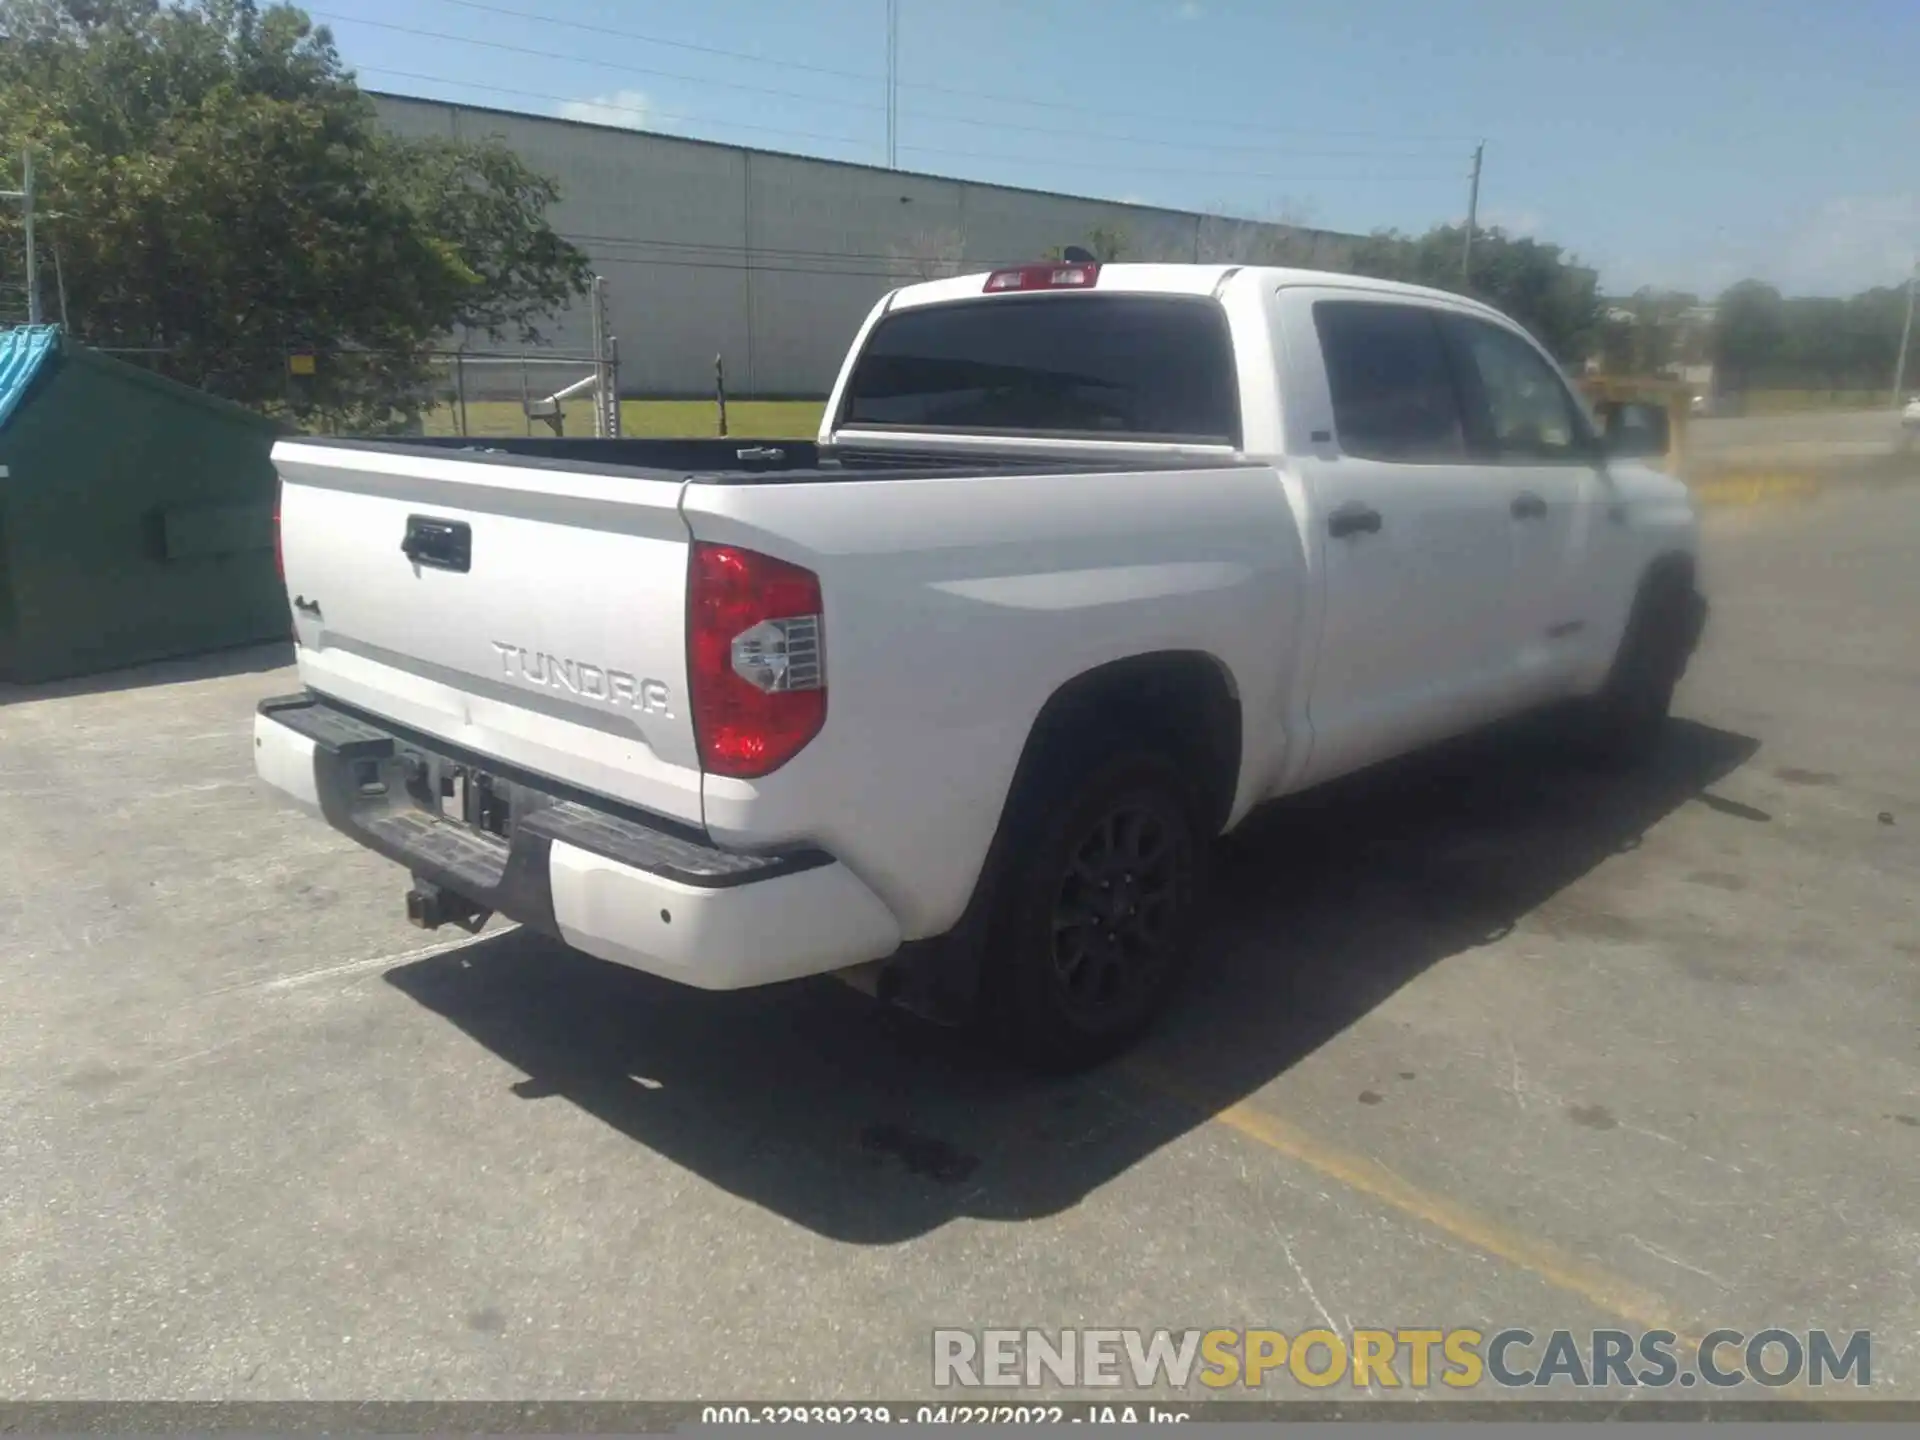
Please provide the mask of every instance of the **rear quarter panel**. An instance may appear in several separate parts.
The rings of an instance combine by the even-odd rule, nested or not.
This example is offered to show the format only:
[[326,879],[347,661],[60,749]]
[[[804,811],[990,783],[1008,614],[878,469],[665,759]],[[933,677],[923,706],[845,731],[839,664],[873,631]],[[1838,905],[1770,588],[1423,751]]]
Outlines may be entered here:
[[1282,479],[1270,466],[1244,465],[1194,470],[689,487],[683,509],[696,539],[745,545],[809,567],[822,577],[829,706],[823,733],[783,769],[756,781],[704,778],[704,818],[716,841],[750,846],[808,840],[836,854],[889,903],[909,939],[943,932],[959,918],[973,889],[1030,730],[1049,697],[1071,678],[1112,660],[1163,650],[1203,651],[1221,663],[1242,705],[1243,754],[1236,818],[1281,769],[1305,570],[1298,530]]

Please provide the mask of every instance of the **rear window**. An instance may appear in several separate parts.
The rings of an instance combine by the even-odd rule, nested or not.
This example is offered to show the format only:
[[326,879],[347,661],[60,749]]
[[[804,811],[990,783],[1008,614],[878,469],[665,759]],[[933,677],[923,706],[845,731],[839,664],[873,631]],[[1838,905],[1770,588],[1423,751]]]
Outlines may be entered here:
[[1182,297],[1080,294],[1069,296],[1008,297],[902,311],[880,322],[857,365],[841,410],[841,424],[947,431],[1239,444],[1237,380],[1224,312],[1211,300]]

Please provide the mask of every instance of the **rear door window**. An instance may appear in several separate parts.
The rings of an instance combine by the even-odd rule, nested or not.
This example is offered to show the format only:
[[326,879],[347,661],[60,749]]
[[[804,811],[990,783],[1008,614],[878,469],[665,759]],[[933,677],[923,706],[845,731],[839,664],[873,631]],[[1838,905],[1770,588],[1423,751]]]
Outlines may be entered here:
[[1191,297],[1077,294],[995,298],[900,311],[885,318],[873,331],[852,376],[839,419],[843,425],[926,431],[1240,444],[1237,379],[1225,314],[1215,301]]
[[1467,455],[1462,408],[1434,312],[1423,307],[1365,301],[1317,301],[1312,309],[1327,372],[1339,444],[1345,455],[1404,463],[1462,463]]

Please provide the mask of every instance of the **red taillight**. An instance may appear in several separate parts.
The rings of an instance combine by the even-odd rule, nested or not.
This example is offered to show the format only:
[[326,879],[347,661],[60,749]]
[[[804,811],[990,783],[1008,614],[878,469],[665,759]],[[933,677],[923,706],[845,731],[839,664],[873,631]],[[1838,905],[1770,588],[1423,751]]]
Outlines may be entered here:
[[823,607],[818,576],[805,569],[744,548],[695,542],[690,559],[688,634],[692,720],[703,770],[742,779],[767,775],[793,757],[820,731],[826,712],[826,681],[822,643]]
[[988,275],[983,293],[1053,289],[1072,289],[1093,288],[1097,283],[1100,267],[1098,263],[1081,262],[1073,263],[1035,265],[994,271]]

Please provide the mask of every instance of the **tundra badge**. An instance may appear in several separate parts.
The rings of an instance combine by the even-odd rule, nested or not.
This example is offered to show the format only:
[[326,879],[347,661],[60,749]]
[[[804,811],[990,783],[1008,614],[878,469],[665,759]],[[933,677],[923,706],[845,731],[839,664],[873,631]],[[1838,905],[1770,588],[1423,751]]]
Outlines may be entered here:
[[655,679],[637,678],[631,673],[492,640],[501,662],[504,677],[523,684],[551,689],[672,720],[668,685]]

